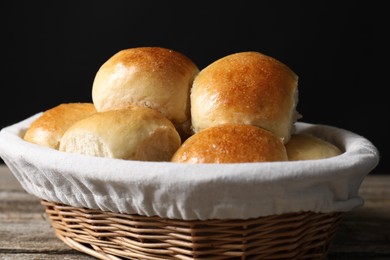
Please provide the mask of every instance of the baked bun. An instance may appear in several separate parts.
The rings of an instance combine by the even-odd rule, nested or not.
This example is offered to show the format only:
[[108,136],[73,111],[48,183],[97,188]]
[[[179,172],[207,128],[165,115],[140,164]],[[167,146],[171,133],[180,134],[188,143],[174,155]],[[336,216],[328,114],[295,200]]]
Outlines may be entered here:
[[198,163],[231,163],[256,162],[287,161],[287,155],[285,147],[281,139],[269,131],[252,125],[230,124],[224,124],[211,127],[196,133],[189,137],[180,147],[173,156],[171,162]]
[[92,103],[64,103],[56,106],[43,112],[30,126],[27,130],[24,136],[24,140],[33,143],[55,149],[58,149],[60,140],[65,131],[74,123],[95,113],[96,113],[96,109]]
[[285,145],[287,151],[288,157],[290,161],[302,160],[306,160],[323,159],[332,157],[341,154],[342,152],[338,147],[318,137],[312,135],[306,134],[293,134],[289,142]]
[[287,142],[293,131],[294,124],[299,115],[296,110],[298,99],[298,77],[289,67],[275,59],[258,52],[250,51],[232,54],[216,60],[200,71],[194,80],[191,95],[191,114],[193,131],[198,132],[212,126],[229,123],[242,124],[250,124],[264,128],[272,132]]
[[181,140],[179,135],[172,122],[156,110],[144,107],[134,105],[127,108],[94,113],[95,114],[76,123],[69,128],[62,137],[59,150],[61,151],[96,156],[130,160],[153,161],[169,161],[173,154],[181,144]]
[[197,65],[191,60],[183,54],[173,50],[160,47],[138,47],[121,50],[108,59],[99,69],[96,74],[93,82],[92,91],[92,96],[93,102],[99,112],[117,109],[124,108],[131,104],[152,108],[159,111],[174,123],[180,132],[190,133],[191,122],[190,119],[190,90],[194,77],[199,71]]

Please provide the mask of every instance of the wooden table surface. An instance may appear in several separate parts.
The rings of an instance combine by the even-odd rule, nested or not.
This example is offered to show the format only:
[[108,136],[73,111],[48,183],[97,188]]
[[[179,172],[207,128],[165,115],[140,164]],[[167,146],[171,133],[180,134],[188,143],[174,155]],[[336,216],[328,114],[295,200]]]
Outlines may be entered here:
[[[93,257],[72,249],[57,238],[43,211],[39,198],[29,194],[23,189],[6,166],[0,164],[0,259],[95,259]],[[360,189],[360,193],[366,203],[361,207],[346,213],[328,253],[328,260],[350,259],[355,260],[390,260],[390,174],[386,175],[367,175]]]

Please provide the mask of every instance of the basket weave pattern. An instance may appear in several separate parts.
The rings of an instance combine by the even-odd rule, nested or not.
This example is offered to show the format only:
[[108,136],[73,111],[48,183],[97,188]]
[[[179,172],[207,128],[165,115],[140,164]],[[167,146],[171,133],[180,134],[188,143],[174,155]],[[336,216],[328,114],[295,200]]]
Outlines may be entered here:
[[75,207],[41,200],[56,236],[72,248],[100,259],[148,259],[152,260],[171,259],[206,259],[210,260],[223,259],[325,259],[328,248],[342,217],[342,213],[317,213],[309,212],[293,213],[263,217],[245,220],[197,220],[193,221],[166,219],[155,216],[150,217],[133,214],[123,214]]

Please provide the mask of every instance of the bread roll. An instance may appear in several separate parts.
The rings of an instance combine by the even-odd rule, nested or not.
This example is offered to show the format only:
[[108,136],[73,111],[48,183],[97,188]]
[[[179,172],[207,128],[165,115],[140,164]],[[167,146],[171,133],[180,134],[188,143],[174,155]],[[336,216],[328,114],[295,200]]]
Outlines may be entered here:
[[198,163],[231,163],[256,162],[287,161],[287,155],[286,150],[282,140],[269,131],[252,125],[230,124],[224,124],[211,127],[198,132],[188,138],[180,147],[173,156],[171,162]]
[[94,156],[105,157],[129,160],[154,161],[169,161],[173,154],[181,144],[181,139],[172,122],[156,110],[133,105],[125,109],[121,109],[99,112],[74,124],[66,131],[61,140],[60,145],[60,151],[76,153]]
[[194,132],[198,132],[209,127],[225,123],[248,124],[259,126],[272,132],[287,142],[293,130],[294,124],[299,116],[296,110],[298,99],[298,76],[286,65],[273,58],[258,52],[250,51],[232,54],[215,61],[200,71],[194,80],[191,95],[191,107],[192,125]]
[[191,60],[183,54],[173,50],[160,47],[136,47],[122,50],[112,56],[100,67],[95,76],[92,89],[92,96],[93,102],[99,112],[115,109],[124,108],[131,104],[152,108],[158,110],[170,120],[171,120],[180,132],[190,133],[191,122],[190,119],[190,90],[195,76],[199,71],[197,65]]
[[95,113],[96,113],[96,109],[92,103],[64,103],[56,106],[43,112],[41,116],[36,119],[30,126],[26,132],[24,136],[24,140],[37,144],[51,148],[58,149],[60,140],[65,131],[74,123]]
[[332,157],[341,154],[342,152],[338,147],[320,138],[307,134],[294,134],[286,145],[287,154],[290,161],[302,160],[306,160],[323,159]]

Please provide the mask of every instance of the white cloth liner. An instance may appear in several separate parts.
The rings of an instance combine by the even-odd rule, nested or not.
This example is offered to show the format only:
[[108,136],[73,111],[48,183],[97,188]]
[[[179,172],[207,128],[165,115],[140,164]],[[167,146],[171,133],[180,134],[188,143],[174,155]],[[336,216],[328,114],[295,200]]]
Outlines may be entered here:
[[379,163],[379,153],[375,146],[365,138],[349,131],[335,127],[301,122],[296,123],[296,131],[311,133],[335,144],[345,152],[341,155],[327,159],[289,162],[246,163],[234,164],[190,164],[163,162],[145,162],[103,158],[66,153],[26,142],[21,138],[28,127],[41,113],[38,113],[16,124],[3,128],[0,132],[0,155],[26,191],[42,199],[74,206],[114,212],[136,214],[147,216],[155,215],[164,218],[189,220],[224,219],[245,219],[292,212],[308,211],[328,213],[341,211],[346,212],[363,205],[364,201],[359,195],[359,188],[364,178]]

